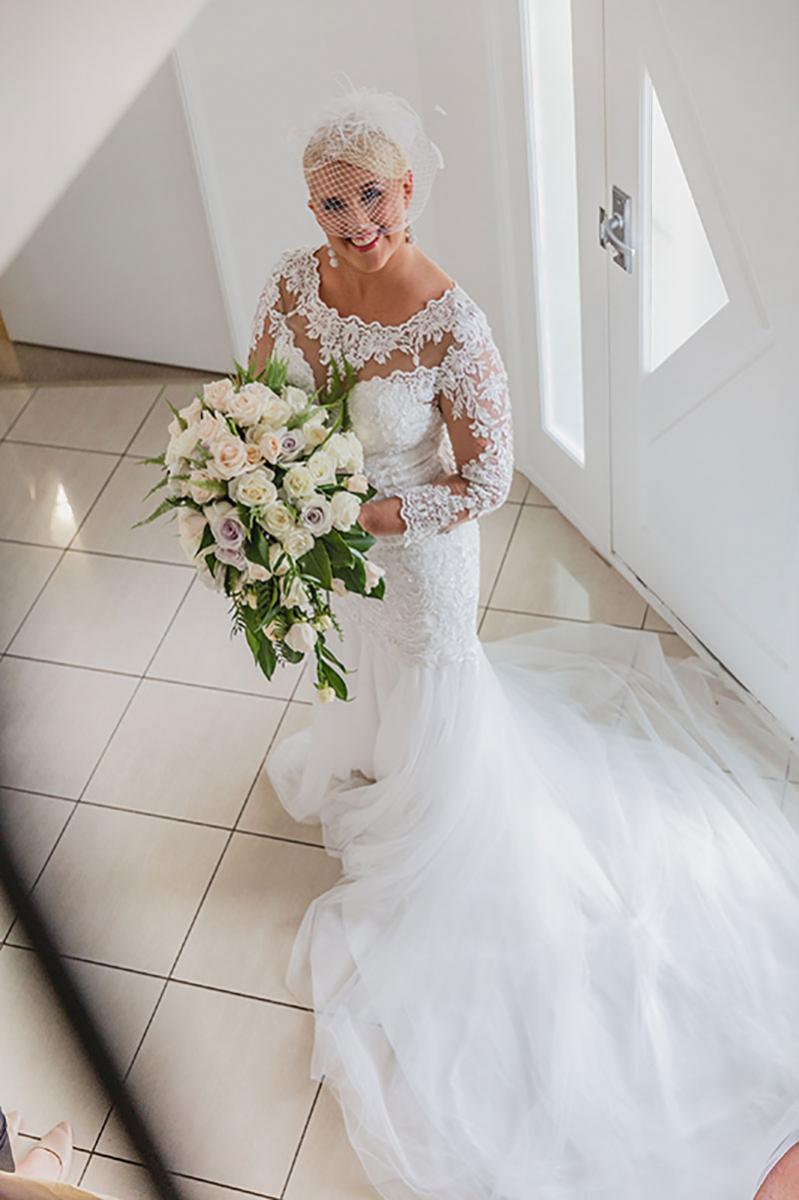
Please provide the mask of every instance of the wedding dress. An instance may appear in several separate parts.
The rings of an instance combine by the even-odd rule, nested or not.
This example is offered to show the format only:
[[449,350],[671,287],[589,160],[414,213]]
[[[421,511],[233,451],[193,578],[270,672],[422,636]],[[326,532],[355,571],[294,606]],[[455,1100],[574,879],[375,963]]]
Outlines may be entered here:
[[[376,1190],[389,1200],[742,1200],[751,1200],[773,1148],[799,1124],[799,838],[778,806],[754,749],[739,734],[755,718],[699,658],[666,659],[656,633],[573,622],[484,644],[477,637],[480,516],[503,503],[512,479],[512,433],[505,373],[483,312],[457,282],[399,326],[342,315],[321,300],[318,253],[307,247],[284,252],[260,296],[251,349],[265,330],[296,384],[311,389],[323,381],[331,358],[345,354],[359,372],[349,411],[365,450],[365,471],[381,496],[401,495],[407,532],[378,538],[369,555],[386,569],[386,598],[337,597],[346,643],[330,642],[358,671],[347,679],[354,699],[313,706],[311,726],[278,742],[267,759],[268,774],[284,807],[298,822],[321,822],[326,850],[341,859],[342,879],[308,906],[294,943],[286,980],[297,999],[316,1010],[311,1077],[324,1080],[338,1098],[351,1142]],[[435,478],[458,468],[470,487],[460,500]],[[454,456],[467,425],[473,452]]]

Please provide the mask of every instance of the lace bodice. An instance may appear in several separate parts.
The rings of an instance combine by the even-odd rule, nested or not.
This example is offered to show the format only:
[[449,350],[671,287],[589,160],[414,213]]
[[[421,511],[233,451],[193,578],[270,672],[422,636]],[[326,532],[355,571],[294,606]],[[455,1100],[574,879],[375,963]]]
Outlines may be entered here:
[[332,360],[346,356],[359,376],[349,401],[353,427],[365,446],[365,472],[381,496],[399,495],[406,532],[397,536],[405,546],[447,530],[471,517],[478,517],[500,506],[509,492],[513,467],[512,421],[505,370],[483,311],[456,282],[399,325],[387,325],[353,315],[343,316],[321,299],[319,259],[312,247],[285,250],[276,263],[258,301],[248,352],[260,366],[271,352],[288,359],[290,382],[312,389],[325,383]]

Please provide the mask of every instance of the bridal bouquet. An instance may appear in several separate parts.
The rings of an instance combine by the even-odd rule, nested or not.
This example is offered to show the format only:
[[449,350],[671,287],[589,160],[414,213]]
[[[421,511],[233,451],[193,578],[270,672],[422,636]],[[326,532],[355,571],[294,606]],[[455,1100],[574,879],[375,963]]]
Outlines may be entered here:
[[143,462],[160,465],[165,474],[146,495],[165,487],[169,493],[139,527],[176,508],[181,546],[206,585],[226,594],[232,602],[233,632],[243,632],[258,665],[270,679],[279,662],[297,662],[313,651],[316,662],[316,687],[319,700],[347,699],[346,669],[325,642],[325,631],[334,626],[341,638],[342,630],[331,608],[331,593],[342,595],[347,591],[382,600],[385,586],[382,568],[368,560],[366,552],[376,539],[357,524],[361,505],[376,493],[363,474],[363,447],[350,426],[346,400],[356,377],[350,363],[333,364],[329,385],[311,394],[286,382],[286,362],[272,358],[256,376],[235,362],[235,374],[206,384],[188,406],[173,412],[166,451]]

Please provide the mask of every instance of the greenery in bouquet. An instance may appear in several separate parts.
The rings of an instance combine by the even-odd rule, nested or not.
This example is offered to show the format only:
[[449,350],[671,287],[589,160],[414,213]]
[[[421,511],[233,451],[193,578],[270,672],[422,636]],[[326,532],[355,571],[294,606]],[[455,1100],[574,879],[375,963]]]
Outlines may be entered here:
[[331,604],[331,594],[356,593],[379,601],[384,595],[383,569],[370,561],[366,553],[376,539],[357,524],[361,505],[376,494],[363,473],[363,447],[350,427],[347,399],[356,377],[350,363],[332,364],[328,385],[311,393],[287,383],[287,363],[272,357],[256,375],[234,362],[236,373],[204,385],[188,406],[173,410],[168,446],[162,454],[142,461],[161,466],[164,475],[146,495],[165,487],[168,494],[140,526],[176,509],[182,548],[206,585],[230,597],[234,632],[243,632],[259,667],[270,679],[279,663],[301,661],[306,654],[315,654],[317,694],[321,700],[347,699],[346,669],[327,644],[324,633],[333,627],[343,636]]

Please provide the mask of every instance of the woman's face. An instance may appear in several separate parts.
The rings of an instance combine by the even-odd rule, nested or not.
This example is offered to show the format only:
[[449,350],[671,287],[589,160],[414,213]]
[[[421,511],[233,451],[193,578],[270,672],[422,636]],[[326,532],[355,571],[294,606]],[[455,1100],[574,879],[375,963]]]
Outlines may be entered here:
[[365,169],[345,162],[336,161],[320,166],[311,172],[308,179],[310,198],[308,203],[337,256],[358,270],[370,273],[379,270],[405,241],[405,214],[413,192],[412,172],[408,170],[403,178],[389,179],[379,177]]

